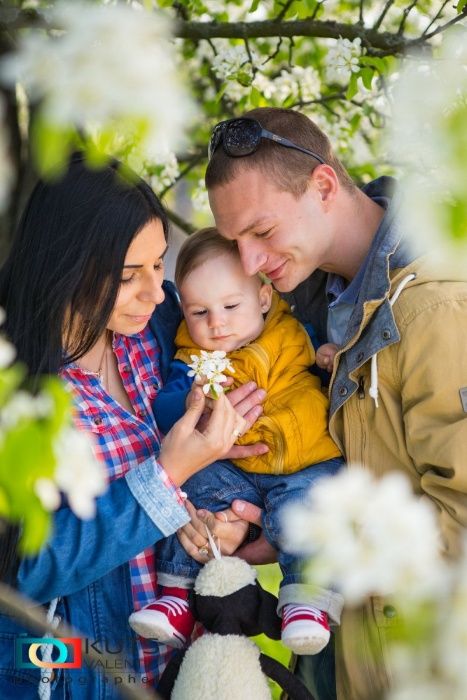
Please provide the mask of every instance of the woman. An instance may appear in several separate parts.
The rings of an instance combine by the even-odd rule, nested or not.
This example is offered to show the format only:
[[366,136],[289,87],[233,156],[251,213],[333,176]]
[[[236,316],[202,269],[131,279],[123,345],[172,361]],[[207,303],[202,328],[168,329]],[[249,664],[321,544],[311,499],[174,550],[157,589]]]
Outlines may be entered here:
[[[59,374],[69,386],[74,397],[76,425],[94,436],[98,456],[106,462],[110,483],[107,492],[98,499],[95,519],[80,521],[64,503],[54,516],[54,530],[50,539],[37,556],[21,561],[16,582],[21,592],[46,605],[57,598],[56,616],[67,621],[96,648],[123,656],[122,682],[140,674],[143,683],[154,685],[167,660],[167,649],[149,641],[137,640],[127,624],[128,614],[154,597],[156,584],[153,545],[158,540],[182,528],[189,520],[179,487],[191,475],[228,452],[236,438],[247,426],[239,395],[236,409],[223,396],[215,405],[202,430],[196,428],[204,407],[204,397],[199,388],[189,395],[187,412],[162,441],[150,405],[163,380],[172,354],[172,340],[181,315],[171,283],[163,283],[163,258],[167,248],[168,221],[160,203],[149,187],[135,176],[124,178],[115,161],[99,171],[88,168],[80,156],[74,156],[60,181],[39,182],[32,194],[20,224],[18,234],[0,276],[0,304],[7,312],[6,330],[33,379],[44,373]],[[37,686],[47,684],[54,697],[88,698],[97,699],[118,696],[112,681],[88,668],[56,670],[51,679],[38,669],[15,668],[14,648],[21,630],[12,618],[0,616],[0,697],[37,698]],[[193,550],[198,536],[186,528],[185,540]]]

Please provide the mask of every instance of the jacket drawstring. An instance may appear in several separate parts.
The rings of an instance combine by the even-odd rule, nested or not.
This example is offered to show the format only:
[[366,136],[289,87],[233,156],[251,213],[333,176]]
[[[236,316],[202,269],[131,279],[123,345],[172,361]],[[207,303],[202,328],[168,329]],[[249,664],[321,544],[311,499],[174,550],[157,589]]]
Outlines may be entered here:
[[[378,406],[378,380],[377,357],[377,352],[371,356],[371,379],[369,391],[370,397],[374,400],[376,409]],[[399,284],[393,295],[389,300],[390,305],[392,307],[407,284],[411,281],[416,278],[416,274],[412,273],[404,278]]]
[[[42,700],[48,700],[51,696],[51,684],[52,668],[41,668],[41,673],[38,691],[38,697]],[[47,612],[47,623],[51,625],[55,628],[59,625],[60,617],[54,617],[59,598],[54,598],[50,603]],[[45,662],[51,662],[53,649],[53,644],[43,644],[41,647],[41,660]],[[50,636],[49,632],[45,636],[51,637]]]

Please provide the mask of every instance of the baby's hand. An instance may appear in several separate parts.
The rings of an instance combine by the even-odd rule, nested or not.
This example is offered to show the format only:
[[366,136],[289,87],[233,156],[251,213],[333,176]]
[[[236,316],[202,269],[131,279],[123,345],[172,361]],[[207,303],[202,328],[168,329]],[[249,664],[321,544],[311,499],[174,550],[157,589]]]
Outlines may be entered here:
[[321,345],[316,352],[316,363],[318,367],[322,369],[326,369],[328,372],[332,372],[334,363],[334,358],[338,349],[338,346],[332,343],[326,343]]

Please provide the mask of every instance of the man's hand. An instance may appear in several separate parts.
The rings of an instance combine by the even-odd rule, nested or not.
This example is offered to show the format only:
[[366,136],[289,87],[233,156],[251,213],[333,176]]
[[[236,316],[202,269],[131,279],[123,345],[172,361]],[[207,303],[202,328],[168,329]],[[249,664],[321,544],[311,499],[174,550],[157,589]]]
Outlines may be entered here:
[[[192,521],[178,530],[177,535],[181,544],[189,555],[198,562],[204,564],[213,556],[206,533],[206,525],[213,536],[214,540],[220,547],[222,555],[232,555],[244,541],[248,532],[248,523],[243,519],[237,516],[229,509],[215,514],[203,509],[196,510],[190,501],[186,501],[186,506]],[[200,549],[208,554],[200,553]]]
[[[267,564],[277,562],[277,552],[267,540],[262,533],[259,538],[252,542],[244,545],[235,551],[235,555],[243,559],[251,564]],[[255,505],[245,501],[239,500],[234,500],[231,505],[231,511],[237,516],[246,522],[261,526],[262,514],[262,509]]]

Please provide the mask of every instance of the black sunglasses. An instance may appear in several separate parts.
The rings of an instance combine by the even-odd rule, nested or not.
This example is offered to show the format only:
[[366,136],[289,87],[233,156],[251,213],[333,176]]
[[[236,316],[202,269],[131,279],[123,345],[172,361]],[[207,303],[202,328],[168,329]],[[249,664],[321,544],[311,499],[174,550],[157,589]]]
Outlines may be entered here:
[[321,164],[325,164],[324,160],[314,152],[302,147],[287,139],[265,129],[261,125],[256,119],[243,117],[231,119],[220,122],[215,126],[211,136],[208,148],[208,159],[210,160],[215,151],[221,143],[226,154],[233,157],[247,156],[255,152],[258,148],[262,138],[269,139],[280,145],[297,150],[313,157]]

